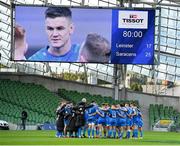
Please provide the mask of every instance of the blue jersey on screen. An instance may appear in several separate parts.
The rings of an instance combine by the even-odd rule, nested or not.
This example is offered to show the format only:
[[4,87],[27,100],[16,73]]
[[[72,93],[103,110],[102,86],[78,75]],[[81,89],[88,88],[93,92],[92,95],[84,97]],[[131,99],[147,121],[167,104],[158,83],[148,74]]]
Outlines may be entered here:
[[79,54],[80,46],[80,45],[75,44],[71,47],[70,51],[63,55],[59,56],[55,56],[49,53],[48,50],[49,46],[45,48],[40,49],[40,50],[30,57],[28,60],[33,61],[53,61],[62,62],[60,61],[65,62],[77,62]]

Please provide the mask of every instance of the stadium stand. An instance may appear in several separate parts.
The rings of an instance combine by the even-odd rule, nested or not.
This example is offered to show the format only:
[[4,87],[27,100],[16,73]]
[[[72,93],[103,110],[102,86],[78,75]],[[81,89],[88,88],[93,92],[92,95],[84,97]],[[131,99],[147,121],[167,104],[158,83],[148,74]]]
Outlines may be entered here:
[[42,86],[41,85],[37,85],[30,83],[22,83],[18,81],[2,80],[0,80],[0,119],[3,119],[9,122],[16,123],[16,124],[20,123],[21,119],[21,114],[22,110],[26,110],[28,114],[28,124],[34,124],[47,122],[54,123],[55,121],[55,111],[57,107],[60,100],[58,96],[55,95]]
[[59,88],[58,93],[60,97],[72,102],[75,104],[79,102],[79,100],[80,102],[82,98],[86,98],[89,103],[92,101],[96,101],[98,105],[101,105],[103,103],[107,103],[111,105],[113,104],[128,103],[132,102],[137,104],[138,105],[139,105],[138,100],[128,100],[126,99],[118,101],[115,100],[111,97],[104,96],[98,95],[92,95],[86,92],[82,92],[82,93],[75,91],[69,91],[65,89],[60,89]]
[[174,120],[176,126],[179,127],[180,127],[180,113],[178,113],[178,111],[172,108],[174,107],[170,106],[163,106],[162,104],[158,105],[158,104],[153,105],[155,104],[150,104],[149,109],[149,119],[150,125],[151,127],[155,125],[154,124],[160,120]]

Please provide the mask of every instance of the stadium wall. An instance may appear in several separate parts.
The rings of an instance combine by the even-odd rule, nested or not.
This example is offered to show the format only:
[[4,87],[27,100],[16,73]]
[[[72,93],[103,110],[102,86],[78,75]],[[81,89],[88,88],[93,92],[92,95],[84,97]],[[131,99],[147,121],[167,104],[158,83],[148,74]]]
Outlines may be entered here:
[[[31,83],[40,84],[44,86],[51,91],[56,93],[59,88],[62,88],[68,90],[76,90],[79,92],[87,92],[91,94],[100,94],[103,96],[112,96],[112,92],[113,92],[112,88],[102,87],[94,85],[85,84],[77,82],[70,81],[64,80],[48,77],[46,77],[38,75],[20,74],[14,73],[6,73],[2,72],[4,73],[0,73],[0,79],[9,79],[19,81],[26,83]],[[144,116],[144,128],[145,130],[149,130],[149,114],[148,110],[149,108],[149,104],[162,104],[165,106],[172,106],[179,111],[180,111],[180,97],[174,96],[156,95],[154,94],[144,93],[132,91],[127,90],[127,99],[130,100],[138,100],[143,114]],[[120,89],[120,94],[118,95],[121,95],[121,91]]]

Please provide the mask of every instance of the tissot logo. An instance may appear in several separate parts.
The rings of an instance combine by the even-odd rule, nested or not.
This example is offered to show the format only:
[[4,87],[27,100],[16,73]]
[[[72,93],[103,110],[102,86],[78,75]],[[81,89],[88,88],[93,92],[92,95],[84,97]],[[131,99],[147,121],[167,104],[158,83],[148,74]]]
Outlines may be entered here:
[[137,18],[137,15],[133,15],[131,14],[129,18]]
[[123,18],[123,22],[126,23],[130,23],[128,24],[133,23],[143,23],[143,20],[145,19],[137,19],[137,15],[130,15],[129,18]]
[[148,21],[148,12],[146,11],[133,11],[135,12],[129,11],[119,11],[119,17],[118,24],[118,28],[127,28],[142,29],[147,29]]

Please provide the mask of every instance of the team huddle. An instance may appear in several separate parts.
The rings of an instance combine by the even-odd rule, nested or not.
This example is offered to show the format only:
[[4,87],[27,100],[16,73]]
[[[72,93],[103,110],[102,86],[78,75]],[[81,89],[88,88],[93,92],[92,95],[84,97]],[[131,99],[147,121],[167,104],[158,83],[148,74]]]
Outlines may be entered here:
[[[57,125],[57,130],[56,137],[76,137],[80,138],[88,136],[88,138],[96,138],[100,137],[109,138],[120,138],[118,139],[126,138],[128,139],[132,137],[135,139],[139,138],[143,138],[143,133],[142,129],[143,123],[142,114],[136,104],[132,103],[128,104],[128,103],[123,104],[111,105],[111,107],[108,103],[103,103],[101,107],[97,105],[97,103],[93,101],[88,105],[87,105],[85,97],[84,99],[83,97],[82,101],[75,106],[74,107],[72,103],[68,103],[65,101],[61,102],[60,106],[58,107],[56,112],[57,116],[56,127]],[[138,136],[138,132],[140,132],[140,136]]]

